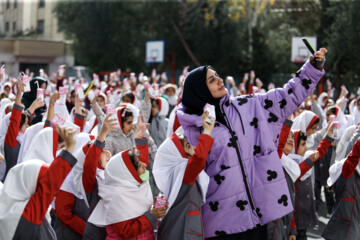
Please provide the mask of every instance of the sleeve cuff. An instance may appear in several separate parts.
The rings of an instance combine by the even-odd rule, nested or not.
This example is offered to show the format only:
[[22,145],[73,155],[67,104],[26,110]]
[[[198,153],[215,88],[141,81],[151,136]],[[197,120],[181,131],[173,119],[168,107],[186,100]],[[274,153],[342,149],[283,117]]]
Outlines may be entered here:
[[73,167],[77,162],[77,159],[70,153],[66,150],[65,149],[61,151],[59,155],[59,157],[63,158],[66,161]]
[[291,127],[293,123],[294,122],[288,119],[286,119],[283,124],[289,127]]
[[149,211],[147,211],[144,215],[150,222],[152,225],[154,229],[155,229],[157,221],[156,217]]
[[24,107],[22,106],[20,106],[16,104],[15,105],[14,103],[13,108],[19,110],[19,111],[23,111]]
[[77,113],[75,113],[75,118],[81,119],[84,120],[85,118],[85,116]]
[[99,148],[102,149],[106,148],[105,147],[105,143],[100,141],[97,139],[94,141],[94,145]]
[[313,166],[313,162],[308,158],[304,161],[311,167]]
[[138,145],[148,145],[148,139],[147,138],[143,138],[141,139],[135,139],[135,144]]
[[49,126],[51,126],[51,122],[49,120],[45,120],[45,121],[44,125],[47,126],[51,127]]
[[334,140],[335,139],[327,135],[325,136],[325,140],[326,140],[330,142],[333,142]]
[[31,120],[35,119],[34,118],[34,115],[30,113],[29,109],[27,109],[26,112],[30,119]]

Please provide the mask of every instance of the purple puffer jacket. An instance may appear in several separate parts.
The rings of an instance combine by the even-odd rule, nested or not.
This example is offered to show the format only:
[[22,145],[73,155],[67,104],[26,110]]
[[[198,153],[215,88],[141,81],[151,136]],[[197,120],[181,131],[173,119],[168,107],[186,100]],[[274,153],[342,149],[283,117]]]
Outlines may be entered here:
[[[259,94],[231,98],[227,95],[220,100],[220,107],[225,114],[228,127],[217,123],[212,133],[214,144],[208,156],[205,169],[210,178],[210,182],[207,194],[207,200],[203,207],[203,217],[205,234],[205,238],[243,232],[255,227],[280,218],[294,210],[289,196],[289,192],[277,151],[277,142],[283,122],[312,91],[325,72],[316,69],[308,62],[303,65],[294,78],[287,83],[283,89],[279,88],[272,90],[265,94]],[[180,104],[176,114],[185,132],[185,136],[190,143],[195,146],[202,130],[201,125],[201,116],[186,114],[184,105]]]

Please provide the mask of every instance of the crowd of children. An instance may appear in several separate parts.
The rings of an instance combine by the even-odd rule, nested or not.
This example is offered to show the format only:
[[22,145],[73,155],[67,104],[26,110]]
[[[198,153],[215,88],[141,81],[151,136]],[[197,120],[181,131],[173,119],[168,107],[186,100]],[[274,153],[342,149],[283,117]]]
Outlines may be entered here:
[[360,213],[358,193],[360,173],[360,91],[357,98],[342,85],[338,99],[334,100],[334,90],[330,81],[326,81],[327,91],[319,94],[314,91],[319,80],[323,78],[326,49],[321,49],[281,88],[276,88],[271,82],[266,90],[253,71],[246,73],[238,88],[233,77],[228,76],[224,82],[211,66],[198,67],[189,72],[186,66],[177,85],[168,83],[167,74],[157,74],[155,69],[148,78],[144,73],[125,75],[118,70],[101,79],[95,73],[88,83],[79,70],[76,77],[66,76],[63,65],[49,78],[42,70],[39,77],[27,71],[16,78],[8,76],[5,68],[1,68],[0,137],[0,239],[157,239],[162,240],[205,239],[219,240],[243,239],[300,240],[307,239],[307,230],[317,225],[322,188],[324,192],[329,221],[323,233],[324,239],[357,239],[360,234]]

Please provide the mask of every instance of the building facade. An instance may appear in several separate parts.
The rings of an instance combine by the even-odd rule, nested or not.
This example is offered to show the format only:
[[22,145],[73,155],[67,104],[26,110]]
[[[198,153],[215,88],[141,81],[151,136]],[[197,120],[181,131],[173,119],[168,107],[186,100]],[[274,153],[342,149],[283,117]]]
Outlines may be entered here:
[[53,10],[56,4],[56,0],[1,0],[0,9],[0,63],[6,65],[6,69],[9,74],[13,76],[27,68],[36,75],[39,73],[39,69],[44,69],[45,72],[49,74],[56,71],[57,67],[62,64],[69,66],[74,66],[74,57],[71,48],[72,42],[66,40],[63,32],[59,29],[58,22]]

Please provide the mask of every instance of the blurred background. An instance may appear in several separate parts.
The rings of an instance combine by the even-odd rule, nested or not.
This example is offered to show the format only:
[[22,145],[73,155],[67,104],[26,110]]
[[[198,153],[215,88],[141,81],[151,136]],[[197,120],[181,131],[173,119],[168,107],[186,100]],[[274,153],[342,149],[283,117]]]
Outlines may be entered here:
[[[329,77],[336,88],[343,84],[352,92],[356,92],[359,85],[360,59],[360,14],[360,1],[352,1],[312,0],[314,1],[288,0],[277,1],[271,0],[234,0],[222,1],[218,0],[140,1],[104,1],[2,0],[0,6],[0,62],[6,65],[10,74],[29,68],[33,73],[43,68],[45,72],[55,72],[59,65],[65,64],[69,67],[83,66],[90,71],[103,75],[119,68],[124,72],[143,72],[149,74],[154,67],[160,72],[165,71],[171,80],[175,83],[185,66],[195,67],[206,64],[212,65],[221,76],[233,75],[238,84],[242,80],[244,73],[254,69],[257,76],[266,84],[272,82],[279,86],[286,82],[310,55],[307,49],[297,39],[307,36],[314,41],[315,48],[324,47],[328,49],[325,81]],[[154,40],[160,42],[160,53],[153,49],[147,50],[146,46]]]

